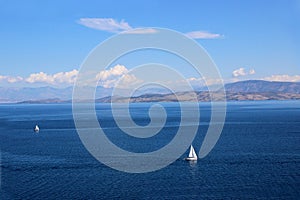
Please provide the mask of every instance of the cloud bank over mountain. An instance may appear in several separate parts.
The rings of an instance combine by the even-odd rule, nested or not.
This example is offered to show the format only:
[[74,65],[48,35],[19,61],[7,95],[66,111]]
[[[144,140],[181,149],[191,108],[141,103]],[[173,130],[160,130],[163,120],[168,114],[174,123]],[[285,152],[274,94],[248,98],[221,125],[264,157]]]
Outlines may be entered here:
[[[33,73],[28,75],[27,77],[15,76],[0,75],[0,86],[5,87],[34,87],[49,86],[53,87],[64,88],[72,86],[75,82],[79,72],[77,69],[73,69],[73,70],[65,72],[60,72],[52,74],[48,74],[44,72]],[[98,81],[98,86],[106,88],[112,88],[117,87],[125,89],[135,84],[139,83],[143,83],[144,79],[140,77],[131,72],[125,65],[118,64],[110,68],[95,73],[95,77],[93,81]],[[246,80],[251,80],[252,75],[256,73],[253,68],[249,69],[242,67],[237,69],[232,72],[232,78],[228,78],[216,80],[203,77],[188,77],[184,80],[157,80],[157,82],[167,85],[177,86],[179,90],[181,85],[182,85],[182,81],[186,81],[196,88],[205,86],[206,85],[213,85],[225,83],[229,83],[241,81]],[[259,80],[271,81],[290,82],[300,82],[300,75],[275,74],[273,75],[255,79]]]

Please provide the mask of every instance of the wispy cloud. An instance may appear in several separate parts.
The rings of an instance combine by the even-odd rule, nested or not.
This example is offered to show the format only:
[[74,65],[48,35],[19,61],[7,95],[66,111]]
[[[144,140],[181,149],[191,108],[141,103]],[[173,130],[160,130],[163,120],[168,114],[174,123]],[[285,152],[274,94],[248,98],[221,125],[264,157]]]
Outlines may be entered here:
[[[78,23],[89,28],[114,33],[118,33],[122,32],[126,34],[152,34],[157,32],[158,31],[152,28],[133,27],[129,25],[129,23],[124,20],[119,21],[115,19],[111,18],[79,18]],[[223,38],[224,36],[220,34],[216,33],[211,33],[207,31],[194,31],[184,34],[187,36],[193,39],[212,39]]]
[[87,27],[94,29],[115,33],[128,30],[131,30],[132,28],[128,23],[123,20],[119,21],[116,20],[111,18],[80,18],[78,22],[80,24]]
[[235,77],[250,75],[251,75],[255,74],[255,70],[254,69],[250,69],[248,72],[245,68],[240,68],[238,69],[237,69],[232,72],[232,76]]
[[223,38],[223,35],[216,33],[212,33],[205,31],[191,31],[193,32],[189,32],[185,34],[187,36],[193,39],[214,39]]
[[131,26],[124,20],[119,21],[111,18],[82,18],[80,19],[79,19],[78,23],[89,28],[105,31],[113,33],[117,33],[122,32],[126,34],[152,34],[157,32],[158,31],[152,28],[134,28]]
[[132,29],[125,32],[123,33],[128,34],[150,34],[157,33],[157,30],[156,30],[152,28],[135,28],[137,29]]
[[294,76],[286,75],[272,75],[268,77],[264,77],[263,80],[270,81],[274,81],[289,82],[300,82],[300,75],[292,75]]

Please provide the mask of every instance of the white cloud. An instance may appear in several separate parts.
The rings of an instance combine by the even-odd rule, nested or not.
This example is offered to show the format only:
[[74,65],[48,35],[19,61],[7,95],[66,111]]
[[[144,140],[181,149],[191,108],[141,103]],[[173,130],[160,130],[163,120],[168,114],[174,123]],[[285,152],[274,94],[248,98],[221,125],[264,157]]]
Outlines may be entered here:
[[247,72],[245,68],[240,68],[238,69],[237,69],[232,72],[232,76],[235,77],[250,75],[251,75],[255,74],[255,70],[253,69],[251,69],[248,71]]
[[132,27],[126,22],[124,20],[118,21],[114,19],[110,18],[80,18],[78,22],[80,24],[87,27],[94,29],[110,32],[115,33],[123,32],[125,34],[152,34],[157,32],[158,31],[152,28],[136,28],[136,29]]
[[123,33],[128,34],[150,34],[157,33],[157,30],[152,28],[138,28],[130,30],[129,30]]
[[128,23],[123,20],[122,19],[119,23],[117,20],[110,18],[82,18],[80,19],[79,19],[78,23],[87,27],[94,29],[106,31],[115,33],[132,29],[132,28]]
[[74,83],[75,80],[77,76],[78,72],[75,68],[74,70],[67,72],[61,72],[51,75],[47,74],[43,72],[36,73],[30,74],[28,78],[25,79],[26,82],[31,83],[44,83],[53,84],[55,85],[61,83],[66,83],[70,84]]
[[191,89],[186,87],[188,86],[185,84],[188,83],[196,90],[202,89],[204,87],[209,86],[209,88],[213,90],[220,89],[220,87],[226,82],[222,79],[214,78],[195,77],[191,77],[189,78],[177,80],[161,81],[159,82],[167,87],[172,88],[177,92],[182,91],[187,91]]
[[192,78],[188,78],[187,81],[190,82],[191,85],[198,86],[207,86],[216,85],[223,84],[223,81],[225,80],[221,79],[205,78],[200,78],[190,77]]
[[14,77],[10,76],[4,76],[0,75],[0,81],[5,81],[9,83],[13,83],[18,82],[23,80],[23,78],[19,76]]
[[128,88],[132,87],[131,88],[138,84],[143,82],[143,80],[139,79],[133,74],[126,74],[122,75],[117,84],[113,85],[116,87],[121,88]]
[[[60,72],[53,74],[48,74],[44,72],[34,73],[30,74],[29,76],[25,78],[18,76],[15,77],[9,76],[0,75],[0,82],[13,83],[18,83],[23,85],[26,84],[34,84],[39,83],[57,86],[63,86],[72,85],[76,80],[79,71],[75,69],[67,72]],[[129,74],[129,70],[123,65],[119,65],[119,64],[109,69],[101,71],[97,74],[96,74],[95,78],[92,82],[98,79],[98,84],[106,88],[118,87],[123,88],[130,87],[134,84],[139,83],[143,80],[138,79],[134,74]]]
[[[130,26],[129,23],[124,20],[119,21],[115,19],[111,18],[81,18],[77,21],[79,25],[80,24],[89,28],[115,33],[126,31],[123,33],[128,34],[152,34],[157,32],[158,31],[152,28],[138,28]],[[187,36],[194,39],[210,39],[223,38],[223,35],[215,33],[211,33],[206,31],[193,31],[185,34]]]
[[272,81],[288,82],[300,82],[300,75],[292,75],[294,76],[286,75],[272,75],[268,77],[265,77],[261,80]]
[[115,77],[118,76],[120,76],[127,73],[128,71],[128,69],[123,65],[119,65],[119,64],[107,70],[100,71],[96,76],[96,78],[100,80],[100,81],[104,81]]
[[0,81],[5,80],[6,80],[6,76],[4,76],[0,75]]
[[246,75],[245,69],[244,68],[240,68],[235,70],[232,72],[233,77],[244,76]]
[[26,82],[32,83],[39,82],[53,83],[54,80],[52,76],[47,74],[43,72],[39,72],[39,73],[30,74],[28,78],[26,78]]
[[214,39],[220,38],[224,37],[220,34],[207,32],[208,31],[192,31],[194,32],[189,32],[185,34],[187,36],[193,39]]
[[7,78],[7,82],[12,83],[18,82],[23,80],[23,78],[19,76],[15,77],[9,77]]
[[67,72],[60,72],[53,75],[53,78],[56,83],[67,83],[71,84],[74,83],[78,74],[78,70],[74,69],[74,70]]
[[252,75],[256,73],[254,69],[250,69],[249,72],[250,75]]
[[111,80],[107,80],[99,82],[99,84],[97,84],[105,88],[112,88],[116,85],[117,81],[116,79],[109,79]]
[[190,77],[192,78],[188,78],[187,81],[191,82],[198,81],[203,81],[203,79],[201,78]]
[[143,80],[138,79],[134,74],[129,74],[129,70],[123,65],[119,65],[119,64],[107,70],[100,71],[96,76],[97,80],[99,80],[98,86],[99,85],[106,88],[118,87],[119,88],[127,88],[133,85],[141,82]]

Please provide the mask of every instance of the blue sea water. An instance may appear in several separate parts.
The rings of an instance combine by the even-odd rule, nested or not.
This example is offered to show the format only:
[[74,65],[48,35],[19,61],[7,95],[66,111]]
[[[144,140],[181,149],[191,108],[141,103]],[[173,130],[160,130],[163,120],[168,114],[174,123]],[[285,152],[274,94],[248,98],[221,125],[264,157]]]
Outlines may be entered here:
[[[1,186],[1,199],[149,199],[300,199],[300,101],[260,101],[258,102],[229,102],[227,106],[227,113],[225,125],[220,138],[213,150],[204,158],[195,163],[190,163],[183,160],[188,151],[167,167],[157,171],[141,174],[132,174],[114,170],[99,162],[87,151],[81,142],[75,128],[73,120],[71,104],[44,104],[35,105],[13,104],[0,105]],[[137,139],[122,133],[116,125],[111,115],[109,104],[97,104],[96,109],[100,123],[109,139],[114,143],[124,149],[135,152],[146,152],[158,150],[172,140],[180,123],[180,108],[178,103],[161,103],[167,110],[168,117],[165,128],[154,137],[146,139]],[[210,104],[201,102],[200,109],[201,113],[199,129],[193,144],[198,152],[210,121]],[[148,111],[150,103],[139,103],[130,105],[132,117],[138,125],[145,125],[150,122]],[[38,123],[41,129],[38,134],[33,132],[33,127]],[[196,122],[192,121],[187,126],[198,126]]]

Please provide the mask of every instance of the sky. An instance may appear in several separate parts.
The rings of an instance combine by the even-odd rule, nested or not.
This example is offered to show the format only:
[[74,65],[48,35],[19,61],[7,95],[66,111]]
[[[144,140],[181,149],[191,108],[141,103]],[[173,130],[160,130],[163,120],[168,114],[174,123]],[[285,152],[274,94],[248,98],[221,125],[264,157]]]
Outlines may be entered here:
[[[120,32],[142,27],[158,27],[170,29],[180,32],[193,39],[204,48],[215,62],[225,82],[253,79],[276,81],[300,81],[300,0],[247,0],[243,1],[231,0],[201,0],[179,1],[157,0],[143,0],[77,1],[64,1],[0,0],[0,22],[1,26],[0,37],[0,87],[33,86],[49,85],[56,87],[61,87],[73,85],[81,65],[89,53],[100,43]],[[168,64],[182,72],[190,80],[198,80],[199,78],[195,76],[189,66],[163,53],[151,52],[144,52],[116,61],[114,66],[109,66],[107,70],[98,73],[107,75],[101,82],[106,87],[113,87],[115,80],[127,74],[128,70],[143,62],[165,60]]]

